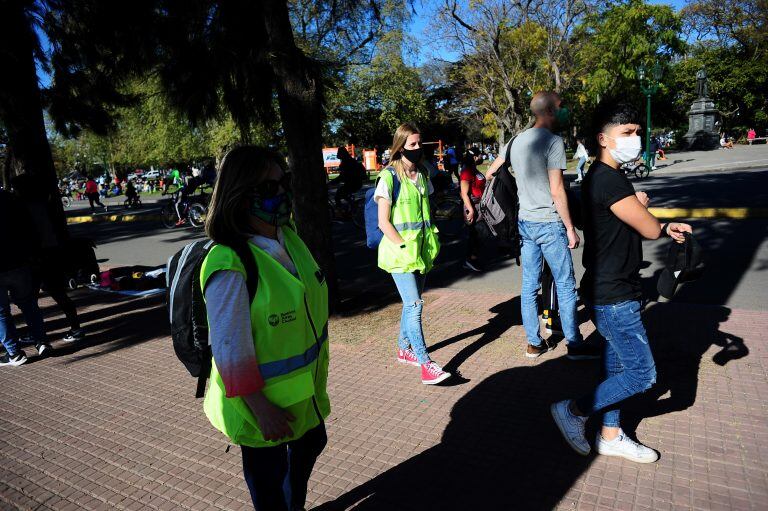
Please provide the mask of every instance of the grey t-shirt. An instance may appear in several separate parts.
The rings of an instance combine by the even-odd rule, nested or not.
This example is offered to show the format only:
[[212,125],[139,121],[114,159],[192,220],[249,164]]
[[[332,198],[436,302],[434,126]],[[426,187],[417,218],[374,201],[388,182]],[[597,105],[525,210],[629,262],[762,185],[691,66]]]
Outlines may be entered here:
[[[510,156],[511,168],[515,175],[520,206],[519,213],[519,219],[535,222],[555,222],[560,220],[551,196],[548,173],[550,169],[566,169],[566,155],[563,139],[544,128],[531,128],[519,134],[513,141]],[[508,143],[503,149],[501,156],[505,159]]]

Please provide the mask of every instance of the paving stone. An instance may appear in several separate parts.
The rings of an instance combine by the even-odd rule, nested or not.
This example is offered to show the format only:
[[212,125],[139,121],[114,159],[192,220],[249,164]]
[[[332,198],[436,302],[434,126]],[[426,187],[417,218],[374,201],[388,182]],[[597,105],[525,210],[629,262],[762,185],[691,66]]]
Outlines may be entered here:
[[[639,466],[623,459],[578,456],[564,443],[549,415],[548,404],[591,390],[599,378],[599,363],[566,361],[563,343],[537,360],[524,359],[525,337],[519,318],[519,301],[500,294],[438,289],[425,294],[424,329],[433,358],[462,377],[449,386],[431,387],[420,384],[418,368],[399,365],[393,360],[400,313],[396,305],[356,316],[332,319],[331,333],[351,342],[331,341],[329,442],[310,480],[307,506],[323,509],[403,510],[424,508],[422,493],[430,501],[427,507],[445,509],[681,509],[766,509],[768,495],[768,352],[761,337],[768,328],[768,313],[734,310],[722,321],[718,308],[670,303],[650,305],[644,315],[659,373],[657,387],[628,404],[622,416],[625,430],[662,453],[659,463]],[[77,299],[89,337],[81,347],[54,342],[54,356],[0,371],[0,386],[8,390],[0,404],[0,509],[82,509],[233,510],[250,508],[250,499],[242,477],[239,451],[209,425],[194,394],[194,382],[174,356],[160,299],[96,299],[80,294]],[[721,366],[712,360],[729,338],[741,337],[750,354]],[[58,340],[66,324],[49,299],[42,300],[50,333]],[[589,421],[588,438],[594,438],[599,421]],[[587,336],[595,329],[586,322],[581,329]]]

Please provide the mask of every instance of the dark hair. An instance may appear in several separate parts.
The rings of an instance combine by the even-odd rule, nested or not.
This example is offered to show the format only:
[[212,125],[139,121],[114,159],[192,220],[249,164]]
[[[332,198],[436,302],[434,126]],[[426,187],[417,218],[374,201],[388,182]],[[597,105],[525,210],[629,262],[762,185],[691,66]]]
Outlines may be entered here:
[[256,186],[264,180],[273,165],[277,165],[285,171],[286,166],[284,157],[277,152],[264,147],[245,145],[230,150],[222,160],[211,199],[205,226],[206,234],[217,243],[230,244],[250,235],[252,230],[249,224],[248,199]]
[[585,139],[585,146],[590,154],[598,154],[600,148],[597,139],[599,133],[604,133],[609,127],[625,124],[640,124],[640,111],[636,106],[626,101],[615,99],[603,99],[597,106],[593,113],[589,131],[590,135]]
[[475,167],[478,163],[473,159],[477,156],[481,156],[481,153],[479,149],[473,146],[465,151],[462,159],[462,163],[466,166],[470,166]]

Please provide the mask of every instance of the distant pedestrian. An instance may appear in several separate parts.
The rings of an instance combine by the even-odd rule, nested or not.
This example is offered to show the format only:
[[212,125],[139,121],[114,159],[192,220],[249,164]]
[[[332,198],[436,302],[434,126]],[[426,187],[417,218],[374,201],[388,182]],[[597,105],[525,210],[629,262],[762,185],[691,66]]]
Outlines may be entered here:
[[756,137],[756,132],[754,128],[750,128],[747,133],[747,140],[750,145],[752,144]]
[[577,178],[574,182],[579,183],[584,179],[584,167],[587,161],[588,157],[588,153],[583,143],[583,139],[579,138],[577,141],[577,148],[573,158],[577,160]]
[[[202,263],[200,279],[207,307],[210,344],[214,363],[204,405],[205,412],[212,425],[241,447],[243,471],[255,509],[259,511],[302,510],[305,504],[308,482],[317,458],[325,447],[327,439],[324,421],[331,411],[327,390],[328,366],[328,291],[326,279],[307,247],[290,224],[292,196],[284,159],[279,153],[253,146],[242,146],[232,150],[224,157],[206,221],[206,233],[215,242]],[[242,252],[250,252],[253,261],[240,260]],[[254,272],[258,275],[250,298]]]
[[585,424],[589,416],[602,413],[602,428],[596,439],[596,447],[599,454],[622,457],[639,463],[652,463],[659,459],[658,453],[626,436],[620,426],[620,404],[632,396],[648,390],[656,380],[655,365],[641,316],[642,289],[639,272],[643,260],[642,239],[656,239],[665,234],[680,242],[684,240],[684,233],[692,231],[690,225],[679,223],[662,224],[648,211],[649,198],[645,193],[636,191],[621,169],[621,164],[637,160],[641,152],[639,112],[629,105],[604,102],[598,107],[594,124],[594,141],[598,147],[597,161],[592,165],[582,187],[585,244],[583,260],[585,272],[581,282],[582,296],[596,326],[605,339],[603,361],[604,380],[594,390],[577,399],[560,401],[551,406],[553,418],[568,444],[579,454],[588,455],[592,449],[585,437]]
[[[431,359],[428,353],[422,328],[423,292],[427,273],[431,270],[440,249],[437,231],[431,220],[429,196],[434,190],[422,166],[423,152],[420,132],[415,125],[406,123],[398,126],[393,138],[390,166],[382,170],[378,176],[374,197],[378,210],[378,225],[384,235],[378,247],[378,266],[392,276],[403,303],[398,342],[397,362],[420,367],[422,383],[429,385],[438,384],[451,376]],[[399,194],[393,204],[395,178],[399,183]]]
[[449,146],[446,150],[444,156],[444,166],[451,176],[455,176],[457,181],[460,182],[459,167],[460,160],[460,156],[458,153],[458,149],[454,146]]
[[478,170],[478,166],[482,161],[482,155],[479,148],[471,147],[465,154],[463,161],[463,168],[460,174],[460,193],[464,207],[465,220],[468,236],[466,257],[463,264],[464,268],[480,273],[483,269],[479,261],[478,251],[479,253],[480,238],[477,227],[478,213],[477,208],[486,185],[486,179],[484,174]]
[[35,226],[21,200],[6,190],[0,190],[0,244],[3,248],[0,252],[0,341],[7,352],[0,359],[0,366],[19,366],[27,361],[26,353],[18,346],[19,337],[11,310],[11,302],[15,303],[21,311],[27,325],[28,331],[40,355],[44,354],[51,348],[47,342],[42,314],[37,303],[38,287],[35,283],[31,267],[31,262],[37,242],[34,235]]
[[100,197],[99,186],[94,179],[89,175],[85,184],[85,193],[87,198],[88,198],[91,211],[91,215],[95,213],[94,204],[104,208],[105,212],[109,208],[100,202]]

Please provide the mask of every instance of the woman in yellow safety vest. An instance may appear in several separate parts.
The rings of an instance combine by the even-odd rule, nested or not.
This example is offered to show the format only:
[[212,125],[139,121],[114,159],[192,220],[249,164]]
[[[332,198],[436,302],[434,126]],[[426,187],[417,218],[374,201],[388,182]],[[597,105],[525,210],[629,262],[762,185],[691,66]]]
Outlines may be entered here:
[[[291,210],[290,176],[284,172],[284,159],[278,153],[254,146],[244,146],[232,150],[224,158],[214,190],[206,223],[206,233],[215,242],[202,263],[200,278],[208,313],[209,336],[213,358],[211,381],[205,398],[204,409],[209,421],[235,444],[241,445],[244,475],[256,510],[303,510],[308,480],[316,460],[327,442],[324,420],[331,411],[327,393],[328,353],[327,331],[328,311],[327,285],[324,276],[306,246],[289,225]],[[237,252],[250,251],[256,266],[241,261]],[[253,273],[257,273],[255,292],[250,300],[248,282],[253,287]],[[238,244],[243,250],[229,248]]]
[[[397,128],[390,151],[391,157],[390,165],[379,174],[374,197],[378,207],[378,225],[384,235],[378,248],[378,266],[392,275],[403,302],[397,356],[398,362],[421,367],[422,384],[437,384],[452,376],[429,358],[424,338],[422,327],[423,292],[426,275],[431,269],[440,247],[436,228],[431,221],[429,196],[434,190],[422,164],[423,154],[420,132],[415,125],[406,123]],[[400,183],[396,201],[392,203],[395,180]]]

